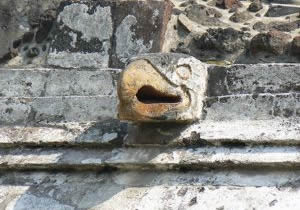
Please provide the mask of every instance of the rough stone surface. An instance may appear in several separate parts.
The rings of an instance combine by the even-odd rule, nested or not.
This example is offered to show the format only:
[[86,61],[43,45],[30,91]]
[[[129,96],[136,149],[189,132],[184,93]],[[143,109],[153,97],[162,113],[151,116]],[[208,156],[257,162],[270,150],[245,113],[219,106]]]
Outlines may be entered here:
[[247,40],[245,32],[235,30],[235,29],[229,27],[224,29],[220,28],[214,29],[208,29],[207,32],[200,36],[194,36],[193,41],[188,46],[191,50],[190,54],[203,61],[218,60],[230,60],[234,59],[233,57],[242,53],[246,45]]
[[68,4],[64,3],[58,14],[56,27],[53,31],[53,39],[49,56],[47,61],[49,65],[60,66],[69,68],[72,67],[79,67],[83,66],[88,67],[108,67],[109,61],[109,52],[111,49],[111,39],[113,32],[113,26],[111,8],[110,6],[103,3],[93,7],[85,4],[79,3]]
[[[226,0],[183,1],[179,0],[124,1],[2,0],[0,4],[0,65],[11,66],[21,66],[21,68],[0,68],[0,209],[75,209],[219,209],[298,209],[299,197],[300,93],[299,65],[286,63],[299,63],[299,0],[246,1]],[[104,66],[123,67],[131,56],[145,52],[155,52],[159,51],[189,53],[170,59],[156,55],[143,55],[143,65],[134,66],[140,71],[139,77],[129,76],[133,87],[139,84],[147,84],[157,88],[168,87],[157,92],[149,89],[130,95],[147,103],[149,114],[160,113],[159,107],[163,107],[170,99],[192,109],[195,104],[204,102],[201,119],[190,124],[169,122],[164,118],[157,118],[157,123],[128,123],[117,120],[116,80],[119,75],[119,69],[98,68]],[[32,67],[46,64],[50,41],[53,46],[48,60],[54,65],[71,69]],[[193,75],[193,69],[205,66],[208,75]],[[189,54],[214,66],[193,59],[193,66],[181,61],[190,58]],[[188,110],[178,110],[176,114],[168,114],[169,119],[176,119]],[[187,93],[186,100],[178,100],[177,90]],[[249,41],[258,35],[260,39],[257,46]],[[208,85],[198,90],[199,81]],[[245,63],[242,65],[227,65],[233,63]],[[144,72],[150,69],[150,76]],[[54,45],[57,50],[54,57]],[[140,59],[134,58],[133,63]]]
[[281,6],[274,6],[270,7],[266,14],[265,15],[265,16],[270,17],[278,17],[300,12],[300,8],[298,7],[293,7],[283,6],[279,5]]
[[33,150],[29,148],[15,149],[8,148],[4,149],[0,149],[0,168],[3,170],[7,169],[20,170],[30,169],[61,170],[65,169],[80,170],[98,170],[103,169],[107,167],[125,170],[166,170],[179,170],[185,167],[190,170],[194,170],[220,168],[218,169],[234,168],[255,169],[253,168],[268,169],[290,169],[295,168],[299,169],[300,165],[298,147],[296,146],[279,146],[275,147],[269,146],[261,146],[219,147],[175,148],[153,147],[149,146],[144,148],[125,148],[103,149],[95,149],[59,148],[37,149]]
[[70,70],[45,68],[0,68],[0,78],[7,78],[0,80],[0,97],[38,97],[61,96],[95,96],[100,95],[105,96],[116,96],[116,83],[120,70],[116,69],[83,70],[79,71],[74,69]]
[[24,124],[40,122],[72,122],[77,121],[81,122],[111,119],[116,118],[117,100],[116,96],[54,96],[50,97],[26,97],[10,98],[0,97],[0,113],[1,119],[0,121],[2,125],[9,124]]
[[48,65],[67,67],[124,67],[128,58],[137,54],[149,52],[159,52],[162,48],[166,26],[172,6],[170,2],[166,1],[141,1],[137,2],[131,1],[123,1],[119,2],[109,1],[105,1],[89,3],[72,1],[65,1],[60,8],[57,21],[57,27],[52,31],[54,38],[48,58]]
[[207,95],[210,96],[235,95],[242,94],[276,93],[288,93],[299,92],[300,77],[299,66],[296,64],[263,64],[247,65],[235,65],[227,67],[215,66],[211,66],[208,70],[209,77],[208,86],[208,90]]
[[230,9],[234,7],[241,7],[241,4],[239,0],[217,0],[216,2],[216,6],[221,8],[224,9]]
[[220,26],[224,24],[220,19],[222,16],[222,14],[215,9],[211,8],[207,8],[206,6],[198,4],[193,4],[191,5],[185,9],[185,13],[188,18],[193,21],[197,23],[201,24],[205,26]]
[[257,12],[263,8],[263,6],[261,2],[261,0],[255,0],[249,5],[248,10],[251,12]]
[[[188,173],[178,172],[155,172],[151,171],[143,172],[138,171],[122,172],[88,172],[72,173],[68,172],[62,173],[28,172],[17,173],[15,172],[2,172],[0,182],[1,182],[0,207],[4,209],[12,209],[19,210],[28,205],[34,209],[34,207],[49,207],[53,206],[57,209],[97,209],[110,210],[123,209],[127,210],[138,209],[210,209],[243,209],[250,206],[257,209],[270,209],[274,208],[287,209],[297,209],[297,201],[299,190],[299,171],[295,170],[291,171],[276,171],[258,170],[254,173],[250,170],[232,170],[222,171],[214,170],[212,171],[189,171]],[[190,206],[192,200],[198,200],[192,206]]]
[[280,55],[286,52],[287,48],[288,48],[288,44],[291,37],[290,35],[279,31],[271,30],[273,31],[271,31],[267,33],[261,33],[253,37],[250,44],[250,50],[252,54],[254,54],[260,51],[264,51],[272,53],[276,55]]
[[0,2],[0,55],[0,65],[10,61],[11,65],[44,64],[49,45],[49,37],[48,35],[51,29],[56,16],[55,11],[60,0],[43,1],[39,0],[33,2],[32,0],[4,0]]
[[300,55],[300,36],[298,36],[294,38],[292,42],[291,49],[292,53],[298,56]]
[[245,22],[250,20],[254,17],[247,11],[241,12],[238,11],[234,13],[229,19],[233,22],[239,23],[241,22]]
[[277,21],[273,21],[268,24],[266,24],[260,21],[255,23],[253,26],[253,29],[258,31],[260,32],[272,30],[276,30],[286,32],[290,32],[296,30],[300,27],[300,21],[298,20],[292,22],[291,21],[285,22]]

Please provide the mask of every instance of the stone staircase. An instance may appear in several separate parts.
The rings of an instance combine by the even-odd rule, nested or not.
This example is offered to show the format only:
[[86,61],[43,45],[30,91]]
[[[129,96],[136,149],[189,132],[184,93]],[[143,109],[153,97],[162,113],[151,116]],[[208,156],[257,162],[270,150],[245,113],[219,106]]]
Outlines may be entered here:
[[[299,61],[297,40],[299,29],[291,29],[291,38],[272,42],[276,37],[270,35],[269,43],[262,43],[259,54],[246,54],[253,49],[246,44],[247,40],[257,41],[254,37],[269,36],[267,32],[260,31],[253,26],[263,19],[264,27],[278,27],[282,31],[288,29],[290,22],[296,21],[299,4],[298,0],[285,2],[281,0],[263,0],[263,8],[253,15],[251,25],[232,21],[229,17],[239,15],[239,10],[229,12],[228,6],[238,4],[238,0],[226,1],[221,6],[212,1],[172,1],[175,5],[173,9],[170,1],[151,0],[147,1],[84,1],[62,0],[37,2],[12,0],[16,6],[11,15],[19,17],[7,23],[7,34],[2,32],[7,15],[0,10],[0,48],[0,64],[6,63],[0,67],[0,210],[86,210],[96,210],[211,209],[215,210],[240,209],[299,209],[300,171],[300,63],[279,63]],[[119,121],[117,117],[117,81],[127,58],[136,54],[162,51],[185,52],[203,59],[209,63],[226,64],[244,59],[245,63],[257,63],[261,64],[208,65],[208,86],[201,120],[190,124],[163,123],[141,124]],[[202,50],[197,41],[209,41],[226,32],[230,38],[212,43],[212,49]],[[242,11],[249,13],[248,6],[261,2],[242,1]],[[31,26],[35,15],[34,11],[39,14],[38,26]],[[98,26],[104,28],[99,34],[93,32]],[[236,46],[244,47],[245,52],[235,51]],[[8,42],[12,42],[15,48],[7,50]],[[280,55],[271,54],[270,50],[280,50]],[[211,30],[211,23],[223,29]],[[12,6],[5,0],[0,5]],[[33,13],[33,18],[25,16]],[[234,28],[227,30],[228,24]],[[19,50],[16,56],[13,50]],[[272,25],[272,21],[279,21]]]
[[299,179],[300,155],[299,151],[300,133],[299,113],[300,109],[299,85],[300,77],[299,64],[259,64],[255,65],[236,65],[225,67],[210,65],[209,70],[209,86],[204,110],[206,114],[199,123],[188,125],[156,124],[152,125],[136,125],[117,121],[117,112],[116,82],[120,69],[97,69],[93,70],[48,68],[0,68],[1,103],[0,108],[1,121],[0,132],[1,209],[158,209],[203,208],[207,209],[230,208],[244,209],[250,206],[260,209],[275,206],[289,207],[292,199],[296,200]]

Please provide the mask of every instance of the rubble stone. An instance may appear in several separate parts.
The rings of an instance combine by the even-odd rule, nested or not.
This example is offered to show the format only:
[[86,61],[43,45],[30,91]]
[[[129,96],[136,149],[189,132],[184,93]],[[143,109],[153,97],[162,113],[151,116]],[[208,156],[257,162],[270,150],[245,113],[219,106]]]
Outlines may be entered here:
[[298,36],[294,38],[291,45],[291,50],[294,55],[300,56],[300,36]]
[[271,31],[267,33],[262,33],[258,34],[252,38],[250,45],[250,50],[252,54],[255,54],[260,51],[264,51],[272,53],[276,55],[280,55],[284,53],[287,50],[289,41],[291,37],[290,35],[279,31],[271,30],[273,31]]
[[241,7],[242,5],[240,1],[238,0],[217,0],[216,2],[216,6],[221,8],[224,9],[230,9],[234,7]]
[[244,11],[242,12],[236,11],[229,19],[233,22],[239,23],[241,22],[245,22],[252,19],[253,17],[248,11]]
[[251,12],[257,12],[263,8],[263,6],[260,0],[255,0],[249,5],[248,10]]

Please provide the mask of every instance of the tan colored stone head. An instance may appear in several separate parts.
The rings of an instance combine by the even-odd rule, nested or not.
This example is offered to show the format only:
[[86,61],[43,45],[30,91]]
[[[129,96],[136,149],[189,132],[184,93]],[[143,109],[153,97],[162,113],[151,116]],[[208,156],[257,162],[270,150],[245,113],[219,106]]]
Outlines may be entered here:
[[165,121],[184,122],[195,121],[201,117],[203,100],[207,85],[207,66],[193,57],[182,54],[168,53],[151,53],[132,58],[120,77],[118,84],[119,110],[119,116],[120,120],[127,120],[139,122],[161,122]]

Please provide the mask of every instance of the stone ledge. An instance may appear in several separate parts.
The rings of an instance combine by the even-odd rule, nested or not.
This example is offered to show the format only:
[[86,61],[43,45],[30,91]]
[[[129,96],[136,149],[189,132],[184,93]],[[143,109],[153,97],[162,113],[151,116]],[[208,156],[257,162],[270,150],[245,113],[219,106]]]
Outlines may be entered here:
[[26,148],[18,149],[0,149],[0,170],[32,170],[36,169],[43,170],[97,170],[107,168],[113,168],[127,170],[192,170],[224,168],[270,168],[281,168],[292,169],[300,168],[300,157],[299,148],[290,146],[282,147],[276,147],[259,146],[255,147],[230,148],[222,147],[181,148],[161,148],[157,147],[137,148],[99,149],[84,149],[68,148],[46,149],[39,148],[37,149]]
[[300,125],[298,121],[270,120],[262,121],[226,121],[220,122],[208,121],[204,121],[191,125],[171,125],[167,124],[161,125],[159,124],[147,125],[140,127],[122,123],[117,120],[108,120],[106,121],[79,123],[51,123],[20,126],[22,125],[0,126],[0,147],[37,146],[45,147],[62,146],[101,147],[118,147],[124,144],[128,146],[141,146],[158,145],[163,147],[167,145],[172,147],[176,146],[209,145],[237,146],[256,145],[300,145]]
[[124,172],[91,172],[71,173],[19,172],[4,172],[0,174],[0,208],[3,209],[13,208],[15,210],[23,210],[24,206],[34,210],[45,209],[46,205],[53,209],[63,210],[84,209],[101,209],[105,210],[122,209],[126,210],[139,209],[151,210],[154,209],[210,209],[215,210],[219,208],[230,209],[245,209],[250,206],[256,209],[278,208],[283,209],[297,209],[298,205],[299,189],[299,171],[254,171],[244,170],[240,171],[236,170],[214,171],[189,171],[189,173],[171,172],[136,171]]

